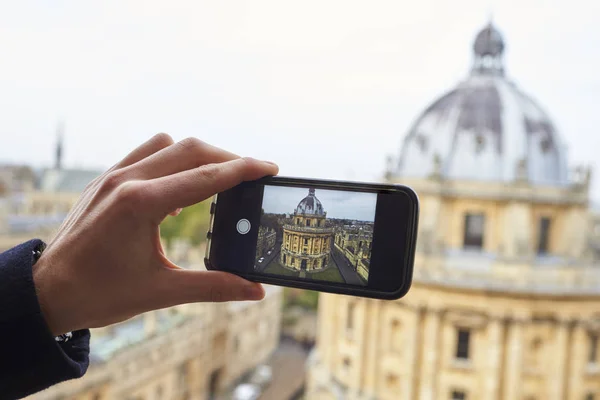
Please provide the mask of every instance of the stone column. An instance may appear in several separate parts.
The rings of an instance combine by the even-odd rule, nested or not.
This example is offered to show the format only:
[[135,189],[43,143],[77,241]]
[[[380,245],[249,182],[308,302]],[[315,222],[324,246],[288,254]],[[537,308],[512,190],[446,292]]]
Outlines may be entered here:
[[349,298],[346,304],[350,301],[354,302],[354,313],[351,340],[350,346],[351,346],[352,362],[350,382],[347,383],[349,396],[352,399],[357,398],[361,384],[362,376],[361,376],[364,359],[363,349],[365,334],[369,326],[367,319],[368,317],[367,308],[372,301],[368,301],[367,299],[361,299],[357,300]]
[[[412,316],[408,321],[410,321],[410,330],[408,330],[405,336],[407,341],[405,362],[409,363],[410,367],[407,369],[408,373],[406,376],[406,380],[403,385],[404,385],[403,398],[408,400],[413,399],[417,389],[414,384],[415,382],[415,374],[419,374],[415,367],[418,362],[418,357],[420,346],[420,336],[422,333],[419,329],[419,319],[420,317],[418,309],[410,309]],[[407,327],[403,329],[409,329]]]
[[523,326],[526,320],[522,318],[514,318],[509,323],[507,337],[507,346],[505,350],[507,353],[507,360],[504,371],[504,380],[503,397],[506,399],[519,399],[521,394],[521,387],[523,359],[522,355],[523,349]]
[[382,309],[391,305],[392,303],[387,304],[376,300],[366,299],[365,301],[369,308],[365,323],[367,330],[365,337],[368,339],[363,342],[363,360],[364,364],[362,378],[362,386],[366,398],[376,398],[375,394],[379,376],[379,367],[382,353],[380,348],[381,342],[381,317]]
[[443,250],[443,247],[446,243],[446,235],[449,223],[448,219],[444,217],[448,211],[447,209],[448,205],[444,203],[440,197],[436,196],[431,205],[432,224],[427,227],[432,232],[431,239],[431,249],[434,253],[438,253]]
[[558,254],[571,256],[572,257],[577,257],[584,252],[586,244],[587,225],[586,210],[582,207],[572,207],[566,214],[565,228],[559,234],[558,240],[553,241],[557,246],[556,251]]
[[566,379],[568,346],[569,321],[560,317],[557,322],[555,336],[555,341],[552,347],[552,351],[553,355],[552,360],[552,370],[549,376],[549,382],[550,389],[548,392],[552,399],[560,400],[564,398],[564,395]]
[[[327,366],[328,371],[332,371],[335,367],[336,354],[339,350],[336,344],[337,340],[343,329],[341,329],[343,323],[336,309],[340,308],[340,298],[330,294],[321,293],[319,296],[323,301],[324,309],[319,319],[319,324],[321,324],[320,334],[323,335],[319,344],[319,348],[323,353],[324,362]],[[319,312],[321,308],[319,305]]]
[[525,257],[531,254],[532,249],[530,245],[532,237],[532,227],[534,222],[532,221],[529,207],[523,203],[513,201],[509,203],[504,212],[503,219],[506,233],[503,237],[502,248],[503,248],[502,255],[507,258],[519,257]]
[[332,375],[335,364],[334,362],[338,349],[334,342],[337,340],[336,329],[339,322],[335,312],[337,297],[330,294],[320,293],[319,295],[318,320],[316,341],[316,345],[308,361],[307,386],[307,395],[313,395],[317,391],[323,388],[332,388]]
[[587,332],[583,324],[579,320],[579,324],[574,325],[569,345],[570,356],[569,373],[569,380],[567,398],[572,398],[583,397],[584,389],[584,375],[585,367],[587,366],[589,345],[587,339]]
[[502,353],[502,348],[503,344],[502,339],[502,321],[500,316],[493,315],[488,323],[487,330],[487,335],[488,341],[487,346],[488,350],[484,390],[485,394],[484,398],[490,400],[499,399],[499,380],[502,373],[500,369]]
[[436,393],[435,387],[438,373],[437,369],[438,359],[440,357],[439,350],[439,339],[441,327],[441,312],[438,310],[427,309],[424,316],[423,340],[422,345],[420,350],[422,351],[420,377],[419,400],[434,400]]

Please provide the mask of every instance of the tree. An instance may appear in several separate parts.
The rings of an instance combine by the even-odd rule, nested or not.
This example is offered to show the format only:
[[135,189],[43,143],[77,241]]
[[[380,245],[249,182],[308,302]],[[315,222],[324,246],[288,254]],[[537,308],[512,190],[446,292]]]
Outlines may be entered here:
[[206,234],[209,228],[210,216],[209,210],[212,199],[211,198],[186,208],[176,217],[169,216],[161,223],[160,227],[161,237],[169,248],[174,239],[188,239],[192,245],[198,245],[206,240]]

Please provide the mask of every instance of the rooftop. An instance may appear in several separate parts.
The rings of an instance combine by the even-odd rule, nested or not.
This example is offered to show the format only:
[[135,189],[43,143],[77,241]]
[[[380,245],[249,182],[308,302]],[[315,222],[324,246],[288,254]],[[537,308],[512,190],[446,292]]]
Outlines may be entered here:
[[[107,361],[118,351],[135,344],[143,341],[149,336],[144,326],[144,321],[143,317],[138,317],[131,320],[112,326],[110,333],[101,335],[92,335],[91,340],[91,348],[90,359],[95,363]],[[164,332],[184,322],[191,317],[184,314],[157,313],[156,330],[157,333]]]

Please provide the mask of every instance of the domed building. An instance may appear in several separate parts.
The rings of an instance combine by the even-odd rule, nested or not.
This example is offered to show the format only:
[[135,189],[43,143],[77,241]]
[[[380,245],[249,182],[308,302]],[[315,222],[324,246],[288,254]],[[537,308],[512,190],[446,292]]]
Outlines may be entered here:
[[405,138],[396,173],[404,177],[426,177],[436,173],[447,179],[477,180],[511,182],[522,179],[534,184],[565,186],[568,182],[565,145],[548,116],[538,104],[505,77],[502,57],[504,46],[501,34],[490,24],[478,34],[473,47],[475,59],[470,77],[432,103],[417,120]]
[[321,203],[315,194],[315,189],[311,187],[307,196],[300,201],[291,218],[291,223],[283,226],[283,240],[280,255],[280,265],[298,271],[317,271],[325,268],[329,265],[333,229],[325,226],[326,218],[326,213]]
[[538,400],[557,399],[600,400],[600,272],[599,251],[600,219],[589,207],[590,169],[580,167],[569,171],[565,143],[546,112],[506,77],[503,59],[504,41],[498,30],[490,23],[477,35],[473,45],[474,61],[469,76],[426,108],[406,134],[397,162],[390,163],[385,180],[408,185],[417,190],[422,204],[413,285],[407,296],[394,302],[324,294],[320,296],[317,344],[309,360],[307,399],[385,400],[479,399]]

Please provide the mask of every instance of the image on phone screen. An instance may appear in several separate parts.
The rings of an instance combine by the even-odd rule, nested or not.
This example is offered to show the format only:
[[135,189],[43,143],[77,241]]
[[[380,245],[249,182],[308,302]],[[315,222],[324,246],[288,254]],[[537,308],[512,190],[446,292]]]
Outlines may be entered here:
[[263,195],[254,266],[254,272],[269,275],[275,275],[310,280],[333,282],[359,286],[368,286],[377,194],[371,193],[336,190],[265,185]]

